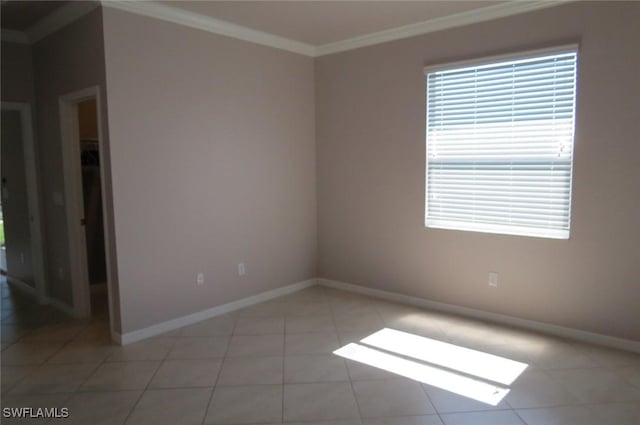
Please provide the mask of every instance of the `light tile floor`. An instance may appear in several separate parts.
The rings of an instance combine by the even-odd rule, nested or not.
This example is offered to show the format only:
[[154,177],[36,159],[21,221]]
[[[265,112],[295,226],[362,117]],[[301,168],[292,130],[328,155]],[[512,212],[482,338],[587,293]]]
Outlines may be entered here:
[[[20,421],[3,418],[1,423],[23,423],[127,425],[233,425],[238,424],[347,425],[640,425],[640,355],[598,347],[388,302],[323,287],[315,287],[123,347],[111,346],[105,318],[87,322],[60,320],[46,326],[20,327],[16,309],[3,315],[2,366],[2,407],[69,407],[69,419]],[[331,354],[336,348],[358,341],[384,326],[528,363],[528,369],[510,386],[511,392],[496,407]]]

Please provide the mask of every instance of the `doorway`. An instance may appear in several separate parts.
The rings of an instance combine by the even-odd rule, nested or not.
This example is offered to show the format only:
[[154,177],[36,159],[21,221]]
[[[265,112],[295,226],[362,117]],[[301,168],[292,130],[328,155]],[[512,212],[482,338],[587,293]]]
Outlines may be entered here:
[[106,316],[108,312],[108,302],[107,287],[103,212],[102,185],[101,181],[100,140],[98,135],[97,114],[97,105],[95,97],[82,101],[77,104],[82,187],[85,240],[85,245],[90,293],[90,304],[92,316]]
[[36,164],[30,104],[24,103],[2,102],[1,123],[2,132],[0,140],[0,173],[1,177],[0,204],[0,267],[2,271],[3,296],[8,293],[9,285],[40,303],[45,303],[44,263],[42,247],[42,238],[39,201],[39,192],[36,174]]
[[60,106],[65,187],[65,197],[67,201],[67,224],[69,236],[70,259],[74,314],[78,317],[107,318],[112,321],[110,292],[109,245],[105,223],[106,211],[104,199],[105,176],[104,163],[104,140],[101,121],[100,91],[98,87],[93,87],[60,97]]

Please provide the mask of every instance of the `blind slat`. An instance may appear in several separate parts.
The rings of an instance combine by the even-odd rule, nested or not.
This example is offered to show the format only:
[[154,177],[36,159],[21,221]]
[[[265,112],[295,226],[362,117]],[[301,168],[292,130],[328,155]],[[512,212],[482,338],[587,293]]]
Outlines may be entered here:
[[577,51],[561,52],[530,57],[429,72],[426,76],[427,137],[427,175],[425,224],[430,227],[561,238],[569,237]]

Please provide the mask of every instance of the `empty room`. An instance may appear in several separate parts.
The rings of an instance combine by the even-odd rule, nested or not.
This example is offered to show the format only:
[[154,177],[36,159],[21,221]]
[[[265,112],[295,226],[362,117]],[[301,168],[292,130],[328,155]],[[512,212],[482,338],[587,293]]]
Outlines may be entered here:
[[151,425],[640,425],[640,1],[45,1],[3,0],[1,4],[1,140],[0,267],[1,312],[0,393],[2,424]]

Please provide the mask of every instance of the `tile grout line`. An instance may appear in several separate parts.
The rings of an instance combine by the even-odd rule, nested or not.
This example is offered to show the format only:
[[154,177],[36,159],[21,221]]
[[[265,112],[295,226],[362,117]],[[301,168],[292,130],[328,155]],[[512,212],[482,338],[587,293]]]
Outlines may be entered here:
[[[37,371],[37,369],[45,365],[57,366],[57,364],[52,364],[48,363],[51,359],[61,352],[64,348],[71,344],[83,332],[80,329],[74,336],[63,343],[58,350],[54,351],[44,362],[35,366],[35,370],[28,374],[13,385],[12,388],[16,386],[33,373]],[[94,375],[97,370],[106,360],[107,356],[101,361],[96,363],[95,367],[91,372],[86,379],[82,381],[74,391],[67,393],[62,405],[66,404],[68,405],[74,396],[79,393],[79,391],[84,384]],[[60,394],[62,393],[44,393],[41,395],[51,395]],[[52,422],[54,418],[50,418],[44,423],[48,424]],[[76,365],[81,365],[85,363],[69,363]],[[87,328],[88,324],[83,324],[83,327]],[[26,395],[38,395],[32,393],[30,394],[23,394]]]
[[[509,403],[505,401],[505,403],[509,408],[500,410],[512,410],[521,421],[526,422],[518,413],[518,410],[536,409],[551,409],[566,406],[585,406],[590,407],[600,405],[604,406],[625,403],[634,403],[634,401],[587,402],[581,401],[572,402],[565,404],[546,406],[539,406],[525,407],[516,409]],[[602,366],[592,366],[551,369],[539,368],[539,371],[548,376],[559,370],[580,370],[585,371],[602,369],[607,370],[637,366],[637,364],[630,363],[629,365],[615,366],[610,365]],[[62,342],[61,346],[56,350],[42,363],[34,365],[24,365],[31,366],[35,369],[44,365],[59,365],[56,363],[47,363],[63,350],[70,345],[77,341],[83,331],[81,330],[72,338]],[[158,368],[154,372],[142,394],[151,388],[149,388],[151,383],[168,357],[172,349],[179,343],[177,337],[171,340],[171,346],[160,360]],[[329,303],[332,324],[337,335],[337,327],[335,313],[335,306],[340,304],[340,300],[335,300]],[[284,350],[286,346],[286,316],[285,318],[283,340],[283,392],[284,390],[284,369],[286,362]],[[41,393],[46,395],[61,394],[65,394],[67,402],[76,394],[85,393],[79,389],[69,393]],[[360,408],[356,397],[351,374],[347,367],[347,372],[356,403],[361,416]],[[216,387],[220,379],[220,373],[218,373],[209,401],[210,405]],[[105,363],[112,363],[105,361],[112,355],[108,355],[103,359],[97,363],[89,362],[97,365],[96,370]],[[108,391],[89,391],[89,393],[120,392],[130,390],[110,390]],[[131,409],[125,420],[129,420],[131,414],[140,401],[141,395],[136,403]],[[234,318],[234,322],[230,338],[236,334],[236,326],[237,322]],[[223,361],[227,357],[230,346],[230,339],[223,356]],[[94,370],[84,382],[84,383],[96,374]],[[436,408],[435,410],[441,421],[442,419],[441,413]],[[190,388],[192,387],[174,387],[166,389],[173,389]],[[62,364],[76,365],[83,364],[81,363],[64,363]],[[433,406],[431,398],[427,392],[426,396]],[[284,394],[283,397],[283,411],[282,418],[284,421]],[[376,308],[376,311],[381,317],[380,308]],[[464,412],[450,412],[453,413],[466,413],[474,411],[466,411]],[[119,362],[129,362],[126,359]],[[425,386],[421,386],[426,393]],[[383,319],[382,324],[387,325]],[[27,376],[17,381],[18,383]],[[635,387],[632,383],[628,385]],[[207,387],[196,387],[199,388],[209,388]],[[206,410],[205,412],[205,422],[206,420]],[[615,374],[611,371],[613,375],[620,376]]]
[[130,418],[133,413],[140,403],[144,395],[149,388],[149,386],[158,372],[162,366],[164,362],[168,357],[176,342],[172,341],[171,346],[166,352],[163,357],[159,361],[159,363],[156,369],[147,383],[144,389],[143,388],[140,395],[129,411],[127,415],[122,422],[123,425],[125,425]]
[[[418,381],[413,382],[417,382],[420,387],[425,395],[427,399],[433,408],[436,416],[437,416],[442,424],[445,424],[440,411],[439,411],[426,390],[423,383]],[[387,327],[388,324],[378,307],[375,308],[382,321],[383,326]],[[443,332],[438,323],[435,323],[435,328],[445,336],[444,330]]]
[[527,421],[519,414],[517,410],[512,408],[512,411],[519,419],[524,425],[529,425]]
[[433,402],[431,398],[425,388],[423,383],[422,382],[418,382],[419,385],[426,397],[429,402],[433,408],[435,413],[438,417],[441,423],[445,424],[443,417],[442,419],[442,414]]
[[222,372],[231,344],[239,318],[235,316],[231,316],[233,320],[233,326],[230,333],[225,351],[222,357],[222,361],[217,375],[207,404],[204,411],[204,415],[200,425],[205,425],[206,419],[213,400],[213,397],[217,388]]
[[287,325],[287,317],[286,312],[284,316],[282,347],[282,379],[281,402],[281,423],[284,423],[285,415],[285,380],[286,356],[285,349],[286,351]]
[[[62,343],[58,349],[54,351],[40,363],[29,365],[6,365],[9,366],[26,366],[35,368],[31,372],[21,378],[10,387],[6,392],[10,392],[21,383],[21,382],[29,377],[42,367],[50,365],[54,366],[57,364],[52,364],[48,363],[51,359],[61,352],[62,350],[73,342],[73,339],[77,337],[80,333],[80,331],[75,334],[73,338],[66,341],[62,341]],[[32,344],[36,345],[41,344],[47,344],[55,343],[61,341],[51,341],[33,342],[31,343],[22,341],[23,344]],[[18,339],[13,345],[18,343],[23,338],[28,335],[24,335],[24,336]],[[101,362],[98,362],[96,368],[100,366]],[[84,381],[83,380],[78,388],[83,385]],[[90,376],[96,371],[94,369],[89,376]],[[68,363],[71,364],[79,364],[77,363]],[[48,393],[51,394],[56,394],[54,393]]]
[[[349,377],[349,383],[352,393],[358,412],[359,420],[361,424],[363,421],[363,416],[361,407],[356,394],[353,382],[349,369],[345,361],[345,367],[347,367],[347,374]],[[338,340],[339,345],[342,345],[342,341],[339,334],[336,320],[333,302],[330,302],[329,304],[331,312],[331,316],[332,320]]]

